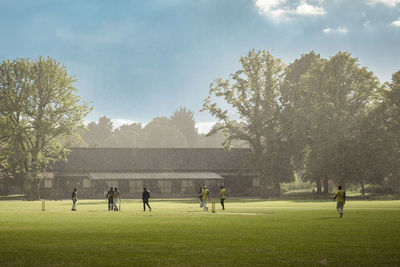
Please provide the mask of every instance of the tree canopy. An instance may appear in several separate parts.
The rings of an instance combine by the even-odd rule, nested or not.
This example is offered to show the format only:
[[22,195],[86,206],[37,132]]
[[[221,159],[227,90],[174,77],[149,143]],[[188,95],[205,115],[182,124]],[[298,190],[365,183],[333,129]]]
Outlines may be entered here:
[[271,184],[279,191],[279,183],[292,180],[294,170],[302,174],[302,179],[308,179],[316,183],[318,192],[328,193],[328,181],[343,185],[359,182],[364,193],[364,183],[381,184],[386,180],[399,181],[399,177],[396,173],[399,167],[399,98],[400,71],[394,74],[392,82],[381,87],[378,80],[374,74],[358,64],[358,59],[345,52],[339,52],[328,59],[322,58],[313,51],[303,55],[287,66],[279,59],[275,58],[267,51],[252,51],[240,59],[241,68],[230,76],[229,80],[218,78],[211,84],[208,97],[204,100],[203,109],[219,120],[219,127],[212,128],[211,135],[221,131],[227,136],[224,143],[228,149],[232,140],[242,140],[250,145],[253,157],[249,159],[257,168],[266,188]]
[[[67,151],[66,147],[72,144],[73,137],[77,137],[78,130],[84,127],[83,119],[91,109],[87,103],[82,103],[73,84],[77,80],[68,74],[65,67],[52,58],[39,58],[38,60],[22,59],[4,61],[0,66],[0,147],[1,162],[0,171],[19,180],[20,186],[26,185],[27,177],[36,182],[36,178],[40,172],[45,170],[49,162],[63,156]],[[33,193],[35,197],[39,197]]]

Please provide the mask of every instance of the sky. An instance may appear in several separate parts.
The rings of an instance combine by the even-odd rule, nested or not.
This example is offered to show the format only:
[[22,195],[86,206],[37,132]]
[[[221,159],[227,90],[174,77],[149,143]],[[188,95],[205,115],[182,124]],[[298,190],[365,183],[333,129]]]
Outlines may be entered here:
[[203,100],[207,97],[210,83],[218,77],[228,79],[230,75],[240,68],[239,59],[253,49],[270,51],[274,57],[280,58],[287,64],[312,50],[327,58],[341,51],[346,51],[359,59],[359,64],[374,72],[381,82],[390,81],[392,74],[400,69],[400,0],[148,0],[144,1],[78,0],[0,0],[0,61],[25,57],[35,59],[41,56],[54,58],[67,67],[68,73],[77,79],[75,85],[82,100],[89,101],[94,108],[85,121],[94,121],[103,115],[112,118],[115,128],[125,123],[139,122],[145,124],[155,117],[170,116],[182,106],[193,111],[199,132],[206,132],[216,120],[206,112],[200,112]]

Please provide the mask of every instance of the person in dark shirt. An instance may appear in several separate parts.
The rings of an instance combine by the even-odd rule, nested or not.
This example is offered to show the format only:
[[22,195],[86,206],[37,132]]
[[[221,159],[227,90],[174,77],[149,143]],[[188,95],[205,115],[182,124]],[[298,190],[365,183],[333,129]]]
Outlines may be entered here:
[[225,210],[224,201],[225,203],[226,195],[226,190],[223,185],[221,185],[220,196],[220,201],[222,208],[222,210]]
[[108,210],[111,211],[113,210],[113,193],[114,195],[113,187],[110,187],[110,189],[107,193],[106,197],[108,200]]
[[71,195],[73,203],[72,208],[71,210],[74,211],[76,211],[77,195],[77,188],[74,188],[74,190]]
[[145,187],[144,190],[142,194],[143,206],[143,210],[146,211],[146,204],[148,207],[150,212],[151,210],[151,208],[148,201],[149,201],[150,195],[150,193]]

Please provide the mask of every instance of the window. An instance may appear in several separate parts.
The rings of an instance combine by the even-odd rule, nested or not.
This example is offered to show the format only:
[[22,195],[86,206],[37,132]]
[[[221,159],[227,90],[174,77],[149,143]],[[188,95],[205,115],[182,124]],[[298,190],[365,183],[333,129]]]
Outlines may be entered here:
[[158,186],[162,194],[163,193],[171,193],[171,181],[165,180],[159,180],[158,182]]
[[108,188],[113,187],[113,188],[116,187],[118,188],[118,181],[112,180],[107,180],[106,183]]
[[209,186],[213,187],[217,185],[217,181],[215,180],[209,180],[208,182],[208,186]]
[[44,179],[44,188],[52,188],[53,184],[53,179]]
[[193,193],[194,184],[193,180],[182,180],[181,183],[181,192],[184,193]]
[[260,187],[261,185],[260,178],[259,177],[255,177],[252,179],[252,183],[253,187]]
[[129,181],[129,189],[130,187],[129,192],[132,193],[141,193],[143,189],[143,181],[139,180],[135,181]]
[[90,179],[86,178],[84,178],[83,181],[83,187],[86,188],[90,188],[91,187],[91,183]]

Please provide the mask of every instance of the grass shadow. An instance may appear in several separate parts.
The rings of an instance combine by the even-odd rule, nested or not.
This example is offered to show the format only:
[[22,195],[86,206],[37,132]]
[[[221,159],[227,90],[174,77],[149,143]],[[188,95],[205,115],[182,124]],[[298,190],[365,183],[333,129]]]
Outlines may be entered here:
[[338,219],[338,217],[323,217],[321,218],[317,218],[317,220],[325,220],[334,219]]

